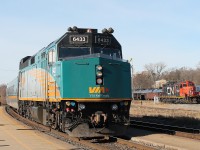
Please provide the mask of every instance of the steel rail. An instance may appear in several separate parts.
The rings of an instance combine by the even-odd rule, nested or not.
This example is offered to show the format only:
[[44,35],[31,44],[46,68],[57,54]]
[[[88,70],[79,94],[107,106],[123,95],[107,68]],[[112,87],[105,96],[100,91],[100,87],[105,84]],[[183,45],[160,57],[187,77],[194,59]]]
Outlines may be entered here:
[[60,132],[56,130],[51,129],[51,128],[30,120],[21,116],[15,112],[11,109],[7,107],[7,109],[6,109],[8,113],[9,114],[16,119],[26,124],[31,127],[40,131],[48,134],[48,133],[52,134],[56,136],[56,138],[63,139],[68,139],[66,140],[73,142],[71,143],[75,143],[75,145],[81,145],[82,147],[86,147],[90,149],[101,150],[102,150],[102,147],[96,144],[94,144],[85,140],[80,140],[79,138],[75,138],[71,137],[65,133]]
[[[72,137],[65,133],[52,129],[51,128],[38,123],[30,120],[21,116],[12,109],[10,107],[6,107],[6,109],[7,113],[11,115],[14,118],[35,129],[45,133],[53,136],[64,141],[70,141],[73,145],[86,148],[89,149],[101,150],[104,149],[113,149],[112,146],[112,145],[107,146],[91,140],[80,140],[82,139]],[[129,148],[131,149],[144,150],[155,150],[157,149],[143,144],[137,143],[131,141],[125,140],[118,138],[116,138],[116,140],[114,143],[121,145],[125,145]],[[113,143],[112,137],[111,136],[111,140],[107,140],[107,142]],[[114,136],[113,138],[115,138]]]
[[130,121],[131,125],[129,126],[134,127],[136,127],[146,129],[152,130],[160,132],[169,134],[179,136],[195,139],[200,140],[200,129],[196,129],[183,127],[167,125],[163,124],[154,123],[150,122],[146,122],[134,120],[132,120]]

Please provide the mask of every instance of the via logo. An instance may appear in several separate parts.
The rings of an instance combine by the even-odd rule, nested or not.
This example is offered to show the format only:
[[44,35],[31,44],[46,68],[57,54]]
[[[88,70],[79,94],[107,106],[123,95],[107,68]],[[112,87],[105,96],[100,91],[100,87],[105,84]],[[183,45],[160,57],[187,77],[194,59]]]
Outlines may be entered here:
[[101,93],[108,93],[109,91],[109,89],[104,87],[89,87],[89,92],[90,94]]

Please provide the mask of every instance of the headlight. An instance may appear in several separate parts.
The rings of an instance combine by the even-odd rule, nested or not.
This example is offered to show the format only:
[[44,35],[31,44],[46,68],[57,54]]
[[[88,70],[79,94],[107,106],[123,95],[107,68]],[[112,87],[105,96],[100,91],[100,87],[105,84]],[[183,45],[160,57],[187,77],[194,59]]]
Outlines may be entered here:
[[117,104],[113,104],[111,108],[113,109],[111,110],[117,110],[118,108]]
[[75,107],[74,106],[77,104],[75,102],[71,102],[71,106]]
[[70,101],[67,101],[66,104],[68,106],[70,106]]
[[128,101],[125,101],[124,104],[126,106],[128,106],[129,102],[128,104]]
[[97,84],[102,84],[102,82],[103,82],[101,78],[99,78],[96,80]]
[[81,110],[85,109],[85,105],[83,104],[79,104],[79,109]]
[[99,77],[103,76],[102,75],[102,72],[101,71],[97,71],[96,75]]
[[101,65],[97,65],[96,68],[96,69],[100,71],[101,69],[102,71],[102,66]]

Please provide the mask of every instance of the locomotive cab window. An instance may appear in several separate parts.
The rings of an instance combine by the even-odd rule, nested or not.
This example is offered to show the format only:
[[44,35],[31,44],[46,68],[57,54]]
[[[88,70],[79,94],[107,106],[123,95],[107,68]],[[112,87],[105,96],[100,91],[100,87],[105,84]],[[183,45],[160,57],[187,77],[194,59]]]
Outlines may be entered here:
[[35,62],[35,57],[32,57],[31,60],[31,64],[34,64]]
[[190,86],[194,86],[194,84],[190,82],[189,85]]
[[90,53],[90,48],[82,47],[68,48],[64,47],[60,47],[59,50],[59,59],[61,59],[69,57],[73,57],[85,55],[89,55]]
[[102,48],[101,47],[97,48],[94,48],[94,53],[99,53],[107,55],[118,58],[122,58],[121,53],[121,51],[117,49],[106,48]]
[[41,55],[41,58],[44,59],[45,57],[45,53],[44,51]]
[[51,64],[55,63],[56,59],[56,54],[54,50],[50,50],[52,51],[49,51],[48,56],[48,63]]

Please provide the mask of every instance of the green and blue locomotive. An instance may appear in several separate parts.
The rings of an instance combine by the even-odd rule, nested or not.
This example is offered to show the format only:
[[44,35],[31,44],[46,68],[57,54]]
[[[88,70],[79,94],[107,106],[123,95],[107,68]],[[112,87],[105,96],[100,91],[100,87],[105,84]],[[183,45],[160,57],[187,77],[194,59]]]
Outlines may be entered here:
[[[27,56],[21,59],[19,67],[19,75],[12,83],[16,85],[8,84],[9,93],[7,93],[7,100],[8,104],[16,108],[21,115],[41,123],[70,134],[77,137],[83,137],[98,136],[103,134],[110,135],[119,135],[123,133],[129,123],[129,111],[132,98],[131,89],[131,78],[130,63],[122,59],[122,53],[121,46],[113,35],[113,29],[111,28],[102,30],[102,33],[98,33],[97,29],[87,29],[74,27],[70,27],[66,33],[57,40],[51,43],[46,47],[42,49],[33,56]],[[13,92],[11,87],[14,87]]]

